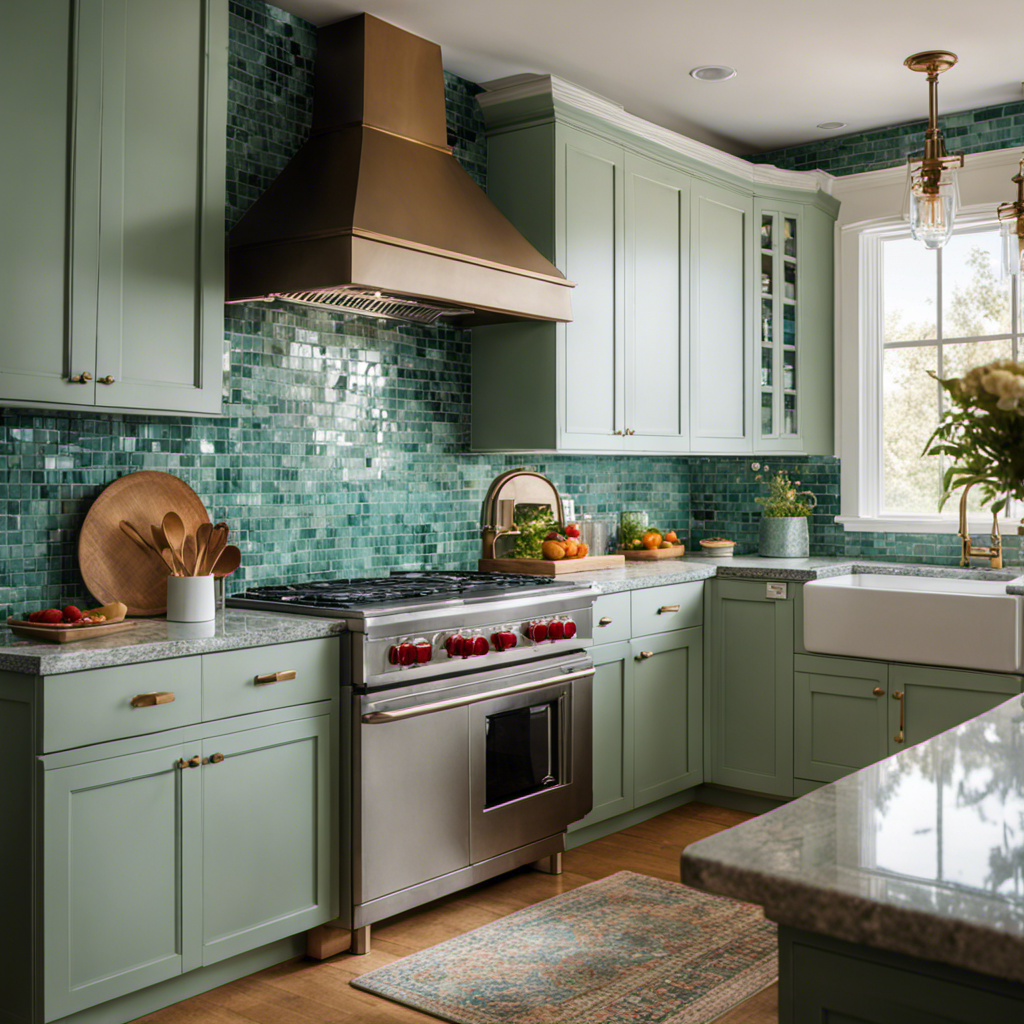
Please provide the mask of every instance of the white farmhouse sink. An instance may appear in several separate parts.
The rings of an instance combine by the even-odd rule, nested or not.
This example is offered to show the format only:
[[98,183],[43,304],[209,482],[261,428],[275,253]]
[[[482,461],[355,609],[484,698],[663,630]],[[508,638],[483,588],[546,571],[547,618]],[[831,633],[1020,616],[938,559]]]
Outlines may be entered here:
[[1021,597],[1007,594],[1005,581],[853,573],[846,576],[810,581],[804,585],[804,644],[808,652],[1015,673],[1022,671],[1022,626],[1024,611]]

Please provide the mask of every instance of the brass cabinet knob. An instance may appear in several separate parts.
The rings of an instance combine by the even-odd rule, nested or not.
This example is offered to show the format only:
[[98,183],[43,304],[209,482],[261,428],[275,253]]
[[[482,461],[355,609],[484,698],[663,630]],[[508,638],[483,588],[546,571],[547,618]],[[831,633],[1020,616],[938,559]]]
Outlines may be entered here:
[[904,743],[904,737],[902,733],[899,733],[894,736],[894,742],[900,743]]
[[628,435],[631,436],[635,434],[635,430],[632,428],[627,428],[625,432],[627,436]]
[[613,433],[617,436],[622,436],[624,432],[623,430],[619,429]]
[[648,659],[652,657],[654,653],[653,651],[640,651],[639,655],[637,660],[644,660]]
[[87,372],[83,372],[75,376],[70,377],[69,382],[75,384],[84,384],[93,379],[91,374]]
[[876,687],[872,691],[874,696],[878,697],[883,696],[885,691],[882,687]]
[[203,764],[216,764],[225,760],[225,754],[218,752],[213,754],[208,758],[204,758],[202,761]]
[[603,616],[598,623],[599,626],[608,626],[613,622],[612,618],[607,616]]
[[180,758],[175,763],[176,767],[183,770],[186,769],[197,768],[201,765],[202,761],[201,757],[198,754],[188,759]]
[[116,382],[113,376],[108,375],[103,377],[98,378],[97,383],[105,385],[111,385]]

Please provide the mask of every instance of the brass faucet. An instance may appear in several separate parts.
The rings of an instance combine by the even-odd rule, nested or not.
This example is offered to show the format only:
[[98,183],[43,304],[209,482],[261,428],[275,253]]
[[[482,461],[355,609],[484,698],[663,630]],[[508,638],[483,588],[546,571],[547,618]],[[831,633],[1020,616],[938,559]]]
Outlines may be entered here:
[[960,565],[964,567],[970,567],[971,557],[988,558],[991,568],[996,569],[1002,568],[1002,542],[998,524],[997,514],[993,512],[993,523],[989,547],[976,547],[972,545],[967,522],[967,498],[973,481],[965,487],[961,495],[959,513],[959,526],[958,535],[961,539],[962,551]]

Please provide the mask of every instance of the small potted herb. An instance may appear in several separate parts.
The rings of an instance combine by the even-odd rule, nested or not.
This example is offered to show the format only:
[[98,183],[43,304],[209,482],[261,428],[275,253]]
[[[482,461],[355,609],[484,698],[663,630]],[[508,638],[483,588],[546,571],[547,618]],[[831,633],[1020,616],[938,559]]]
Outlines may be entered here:
[[[810,491],[799,491],[800,481],[791,482],[787,474],[781,470],[767,481],[769,494],[756,497],[755,502],[762,506],[759,539],[759,554],[766,557],[792,558],[807,557],[809,553],[809,538],[807,520],[816,504],[816,498]],[[763,481],[759,474],[755,479]]]

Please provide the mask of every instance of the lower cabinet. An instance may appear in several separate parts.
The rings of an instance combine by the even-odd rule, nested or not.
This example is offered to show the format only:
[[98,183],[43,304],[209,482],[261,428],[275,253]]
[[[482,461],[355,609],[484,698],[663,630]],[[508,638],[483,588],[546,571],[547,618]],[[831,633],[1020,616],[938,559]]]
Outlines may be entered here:
[[80,755],[91,760],[43,771],[43,906],[45,1019],[53,1020],[312,927],[333,917],[331,716],[326,713],[169,745],[153,736],[137,742],[150,748],[105,758],[103,745],[84,749]]
[[767,583],[717,579],[710,584],[705,611],[709,637],[710,761],[710,782],[762,794],[785,797],[793,796],[793,688],[794,584],[787,584],[782,596],[772,596]]
[[585,818],[569,827],[573,830],[591,825],[674,794],[702,782],[702,733],[703,705],[702,628],[694,627],[591,648],[595,669],[593,684],[593,809]]

